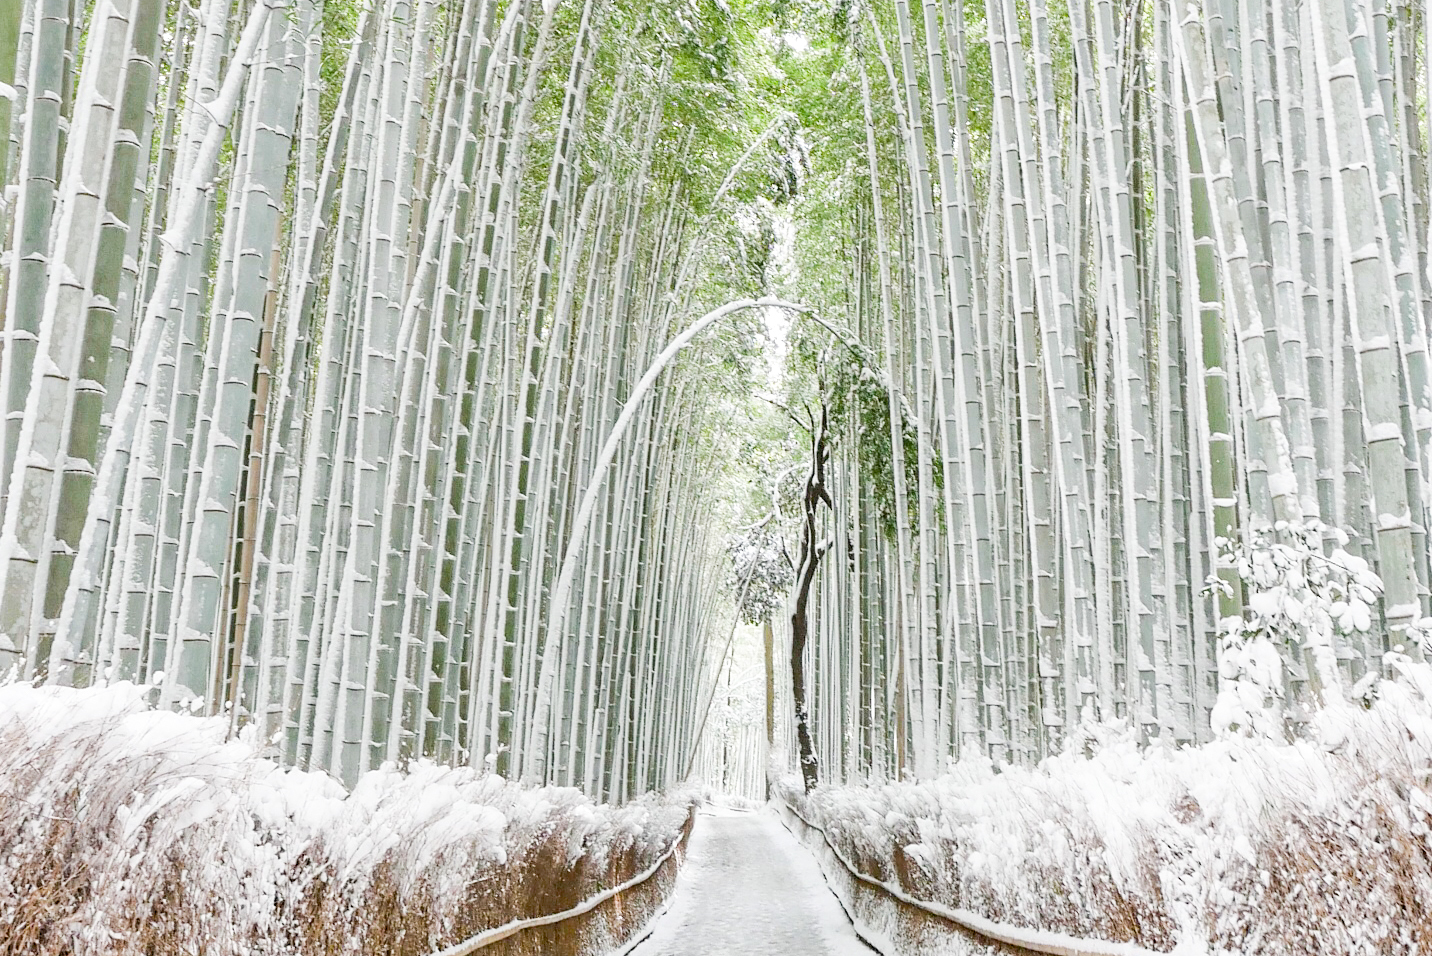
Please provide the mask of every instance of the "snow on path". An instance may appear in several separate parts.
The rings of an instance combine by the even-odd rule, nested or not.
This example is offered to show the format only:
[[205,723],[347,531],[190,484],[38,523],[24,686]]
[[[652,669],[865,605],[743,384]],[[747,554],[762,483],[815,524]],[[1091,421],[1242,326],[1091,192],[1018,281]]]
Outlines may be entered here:
[[659,919],[652,935],[632,950],[632,956],[868,956],[872,951],[860,942],[813,859],[769,810],[753,813],[702,810],[691,835],[689,853],[678,876],[669,912]]

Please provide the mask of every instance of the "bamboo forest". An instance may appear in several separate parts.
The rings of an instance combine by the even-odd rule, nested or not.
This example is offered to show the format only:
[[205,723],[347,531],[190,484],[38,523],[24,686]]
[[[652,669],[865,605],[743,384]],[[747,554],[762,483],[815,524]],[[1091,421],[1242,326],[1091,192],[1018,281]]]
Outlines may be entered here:
[[[1418,954],[1432,946],[1432,192],[1432,4],[1403,0],[0,0],[0,884],[0,951],[20,953],[616,953],[963,953]],[[792,926],[757,939],[754,909],[776,899]],[[77,865],[95,874],[86,890],[56,890]]]

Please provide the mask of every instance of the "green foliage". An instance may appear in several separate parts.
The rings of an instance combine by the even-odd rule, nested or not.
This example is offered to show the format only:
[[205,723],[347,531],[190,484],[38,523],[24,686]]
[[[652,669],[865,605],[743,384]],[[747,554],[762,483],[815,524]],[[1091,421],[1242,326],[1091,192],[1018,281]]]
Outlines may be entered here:
[[[973,161],[976,178],[981,178],[986,171],[995,118],[993,68],[992,52],[988,36],[988,24],[984,3],[963,3],[965,27],[965,69],[969,127],[971,146],[974,153]],[[957,95],[958,91],[951,90],[951,95]]]
[[738,611],[744,623],[759,624],[770,619],[783,607],[786,593],[794,582],[794,568],[779,535],[763,524],[730,538],[727,548],[732,560],[732,571],[736,587],[742,598]]
[[364,4],[358,0],[328,0],[322,7],[319,114],[320,120],[320,155],[326,145],[329,127],[342,95],[347,63],[352,44],[358,42],[357,30]]
[[[880,529],[889,540],[895,540],[897,531],[896,506],[895,465],[890,425],[890,395],[881,382],[867,371],[852,363],[833,363],[827,367],[830,378],[828,390],[832,432],[838,436],[854,432],[856,453],[861,475],[871,489]],[[918,443],[915,431],[902,416],[903,465],[909,513],[918,515]],[[935,485],[942,488],[942,473],[935,468]]]
[[764,350],[758,316],[734,316],[719,328],[706,333],[706,338],[678,359],[679,367],[695,371],[705,390],[733,396],[744,396],[750,393],[763,373]]
[[[663,116],[668,130],[660,143],[670,177],[690,187],[687,199],[699,215],[707,214],[716,189],[741,154],[769,124],[774,115],[767,104],[753,95],[749,75],[764,69],[754,22],[742,0],[684,0],[674,5],[643,6],[643,15],[654,19],[671,77]],[[766,176],[759,163],[748,165],[731,192],[738,199],[750,200],[762,189]]]
[[[873,496],[879,528],[892,541],[896,536],[895,466],[890,426],[890,395],[880,377],[842,346],[830,344],[829,332],[818,328],[793,337],[790,367],[795,373],[790,385],[795,400],[808,405],[824,402],[828,408],[833,443],[838,447],[853,434],[855,454],[862,480],[867,483]],[[901,417],[903,465],[909,514],[917,516],[919,479],[917,433],[904,413]],[[944,488],[941,469],[934,469],[935,488]]]

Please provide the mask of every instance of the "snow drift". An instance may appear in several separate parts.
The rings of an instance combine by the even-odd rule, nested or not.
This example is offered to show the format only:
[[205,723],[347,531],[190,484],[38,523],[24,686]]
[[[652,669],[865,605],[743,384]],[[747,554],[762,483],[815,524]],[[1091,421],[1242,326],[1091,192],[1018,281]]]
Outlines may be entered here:
[[621,807],[595,805],[574,788],[524,788],[489,774],[419,762],[403,772],[388,766],[363,776],[351,794],[324,774],[281,768],[251,738],[227,739],[227,721],[150,709],[151,689],[127,684],[84,690],[12,684],[0,687],[0,937],[7,952],[99,954],[200,951],[210,956],[277,954],[426,953],[487,928],[568,908],[650,867],[689,823],[689,798],[646,798]]
[[781,794],[867,875],[900,887],[913,896],[1021,927],[1131,943],[1162,951],[1278,956],[1352,956],[1432,953],[1432,668],[1398,656],[1391,660],[1401,677],[1379,683],[1369,706],[1335,706],[1314,713],[1307,738],[1290,744],[1235,736],[1195,748],[1139,747],[1131,736],[1108,728],[1092,731],[1081,746],[1031,768],[994,768],[986,761],[961,761],[948,775],[930,782],[820,788],[806,798],[794,776],[782,781]]

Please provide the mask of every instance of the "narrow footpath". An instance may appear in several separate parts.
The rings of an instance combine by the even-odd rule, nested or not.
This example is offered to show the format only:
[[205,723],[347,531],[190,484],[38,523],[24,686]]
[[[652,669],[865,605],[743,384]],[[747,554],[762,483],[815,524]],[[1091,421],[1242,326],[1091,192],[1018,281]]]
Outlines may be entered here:
[[770,811],[744,812],[710,809],[701,811],[690,838],[690,851],[677,879],[670,910],[659,919],[652,935],[632,950],[631,956],[870,956],[871,951],[858,938],[812,858]]

